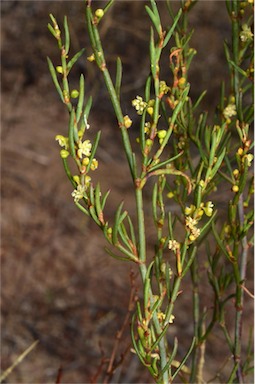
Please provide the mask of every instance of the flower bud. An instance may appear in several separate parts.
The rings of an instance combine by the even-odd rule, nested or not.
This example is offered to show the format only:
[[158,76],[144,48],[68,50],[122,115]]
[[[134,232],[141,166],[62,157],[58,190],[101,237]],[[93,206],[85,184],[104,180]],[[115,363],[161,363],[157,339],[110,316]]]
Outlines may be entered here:
[[57,66],[56,69],[57,72],[61,74],[63,74],[63,67],[61,66]]
[[69,155],[69,152],[67,150],[63,149],[60,151],[60,155],[62,159],[66,159]]
[[236,193],[240,190],[239,189],[238,185],[233,185],[232,190],[232,191]]
[[100,8],[95,11],[95,16],[99,19],[101,19],[102,18],[104,14],[104,10]]
[[79,91],[75,89],[71,91],[71,97],[73,98],[77,98],[79,95]]
[[123,119],[125,128],[130,128],[132,124],[132,120],[130,119],[128,115],[125,115]]
[[159,130],[157,134],[159,139],[164,139],[166,135],[167,131],[166,133],[166,130]]

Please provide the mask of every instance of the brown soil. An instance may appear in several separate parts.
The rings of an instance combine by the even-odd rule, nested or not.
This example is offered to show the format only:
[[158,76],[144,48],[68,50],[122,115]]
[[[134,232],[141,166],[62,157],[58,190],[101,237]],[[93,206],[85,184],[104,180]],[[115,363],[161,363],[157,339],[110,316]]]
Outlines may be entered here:
[[[56,134],[65,132],[67,125],[67,115],[56,94],[46,64],[47,55],[58,65],[58,53],[52,37],[47,30],[48,14],[53,13],[60,21],[66,13],[70,22],[74,52],[87,45],[84,27],[83,2],[57,1],[53,2],[37,1],[3,1],[1,45],[2,53],[2,167],[1,171],[2,193],[2,370],[6,370],[28,346],[38,339],[40,343],[7,378],[5,383],[48,383],[57,382],[58,374],[60,383],[89,383],[98,371],[103,353],[106,360],[110,357],[115,340],[115,335],[124,322],[129,299],[131,265],[110,258],[104,251],[105,243],[97,227],[77,210],[70,195],[72,190],[65,176],[59,156],[59,149],[54,139]],[[123,199],[132,216],[134,208],[130,179],[123,156],[120,152],[120,141],[110,104],[96,70],[87,68],[83,57],[72,74],[75,87],[80,71],[84,72],[87,79],[87,90],[94,95],[94,108],[90,118],[91,130],[102,129],[102,139],[98,156],[100,166],[96,175],[105,191],[110,187],[112,192],[107,211],[109,218],[113,216],[115,208]],[[135,97],[148,73],[146,50],[149,37],[148,24],[140,22],[145,2],[118,2],[113,15],[102,26],[102,32],[107,43],[107,58],[114,65],[117,53],[122,57],[126,74],[124,78],[124,103],[130,111],[130,100]],[[204,89],[211,88],[205,102],[209,105],[217,100],[220,81],[224,76],[226,69],[223,64],[222,37],[228,33],[222,2],[201,2],[193,12],[192,22],[197,28],[194,38],[194,45],[199,53],[192,70],[194,85],[192,91],[195,97]],[[130,344],[129,327],[126,327],[116,356],[117,360],[122,358],[123,351],[128,350],[124,362],[115,372],[111,382],[131,383],[151,382],[150,378],[141,367],[135,355],[129,352]],[[172,333],[183,334],[185,339],[180,349],[180,355],[190,343],[192,331],[188,315],[192,309],[189,300],[184,298],[178,309],[178,324],[173,326]],[[230,355],[225,355],[224,340],[220,332],[209,344],[208,351],[209,357],[205,372],[207,378],[215,375],[215,369]],[[246,302],[250,319],[246,323],[246,330],[252,319],[252,305]],[[104,377],[98,376],[97,383]],[[252,283],[252,272],[249,277]]]

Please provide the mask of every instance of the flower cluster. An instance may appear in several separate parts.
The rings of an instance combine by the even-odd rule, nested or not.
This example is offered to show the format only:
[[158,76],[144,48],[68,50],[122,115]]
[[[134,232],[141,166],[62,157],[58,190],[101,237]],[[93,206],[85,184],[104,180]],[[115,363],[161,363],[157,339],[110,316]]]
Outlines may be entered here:
[[236,109],[236,108],[235,104],[228,104],[226,108],[223,111],[223,115],[227,122],[230,123],[230,118],[236,115],[237,114]]
[[207,204],[201,203],[199,208],[197,208],[192,204],[188,207],[185,208],[185,215],[191,215],[195,218],[197,219],[202,217],[205,212],[206,216],[211,217],[213,212],[213,203],[210,201],[206,203]]
[[210,201],[206,203],[207,204],[201,203],[199,208],[195,207],[192,203],[189,207],[186,207],[184,212],[186,216],[185,219],[185,223],[186,227],[189,232],[189,240],[192,242],[196,240],[199,236],[200,234],[200,230],[201,229],[197,228],[198,221],[199,221],[205,212],[206,216],[211,217],[213,213],[213,203]]
[[132,106],[134,106],[136,110],[138,115],[142,115],[144,111],[147,106],[147,103],[144,101],[143,100],[141,96],[135,96],[137,97],[133,100],[132,101]]
[[83,181],[83,184],[81,184],[81,181],[79,176],[74,176],[73,178],[75,182],[76,180],[77,186],[75,190],[71,193],[71,195],[73,198],[75,203],[84,198],[85,194],[86,191],[90,184],[91,180],[90,176],[86,175]]
[[242,31],[240,33],[240,38],[242,42],[245,42],[253,39],[253,35],[254,36],[251,30],[251,26],[250,28],[247,24],[243,24],[245,25],[242,25]]
[[138,115],[142,115],[144,111],[145,110],[146,110],[148,114],[152,116],[153,114],[154,109],[153,108],[156,100],[152,99],[147,102],[144,101],[141,96],[135,96],[137,97],[133,100],[132,101],[132,106],[135,107],[136,110]]
[[165,81],[160,81],[159,86],[159,94],[162,95],[166,94],[170,91],[170,87],[168,87]]
[[[165,320],[166,316],[166,314],[162,312],[158,312],[157,315],[157,319],[158,317],[159,322],[163,322]],[[169,320],[169,324],[172,324],[174,322],[175,316],[173,315],[171,315]]]
[[180,248],[180,243],[175,240],[169,240],[168,247],[171,250],[176,253]]
[[[82,140],[83,131],[78,131],[78,139],[75,145],[75,159],[79,167],[80,171],[80,176],[73,176],[73,180],[76,182],[77,186],[71,194],[73,198],[75,203],[76,203],[84,197],[86,191],[90,184],[91,180],[90,176],[87,175],[87,173],[91,168],[92,172],[98,168],[98,162],[96,158],[91,159],[92,144],[90,140]],[[61,135],[56,135],[55,139],[59,144],[62,149],[60,152],[61,158],[66,159],[70,155],[70,151],[69,138]]]
[[198,220],[195,219],[190,217],[191,216],[187,216],[185,219],[186,228],[188,229],[190,233],[189,236],[189,240],[192,242],[196,240],[199,237],[200,233],[200,229],[196,227]]

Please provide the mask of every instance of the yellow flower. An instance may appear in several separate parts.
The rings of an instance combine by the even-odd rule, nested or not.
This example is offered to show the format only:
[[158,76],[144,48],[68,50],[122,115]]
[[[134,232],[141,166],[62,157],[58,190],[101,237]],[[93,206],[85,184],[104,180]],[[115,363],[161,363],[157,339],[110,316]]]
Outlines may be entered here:
[[164,320],[165,320],[166,315],[162,312],[158,312],[157,315],[158,320],[161,322]]
[[65,148],[67,151],[68,147],[68,138],[61,135],[56,135],[55,138],[56,142],[57,140],[60,146]]
[[174,193],[171,191],[167,193],[167,197],[169,198],[173,198],[174,197]]
[[144,132],[148,134],[150,133],[151,125],[151,123],[150,122],[146,122],[144,128]]
[[162,94],[167,94],[170,89],[170,87],[168,87],[165,81],[160,81],[159,86],[159,93]]
[[85,188],[88,187],[91,181],[91,177],[87,175],[86,174],[84,182],[85,184]]
[[80,184],[76,187],[78,188],[74,190],[71,194],[74,199],[75,204],[76,203],[81,199],[84,197],[85,190],[86,190],[85,186],[84,186]]
[[145,101],[144,102],[141,96],[136,96],[136,100],[135,98],[132,102],[132,106],[134,106],[136,110],[138,115],[142,115],[145,108],[146,108],[147,104]]
[[233,116],[237,114],[236,109],[236,108],[235,104],[228,104],[226,108],[223,110],[223,114],[226,120]]
[[192,218],[189,216],[187,217],[186,218],[186,226],[188,230],[189,228],[190,233],[189,237],[190,241],[194,241],[199,237],[200,233],[200,229],[196,227],[197,221],[197,220]]
[[91,170],[93,171],[97,169],[98,167],[98,162],[94,157],[91,164]]
[[88,58],[87,56],[87,60],[91,62],[95,61],[95,57],[94,54],[91,54]]
[[213,208],[214,204],[210,201],[206,203],[205,207],[203,207],[203,209],[205,213],[208,217],[212,216],[213,210]]
[[126,115],[125,117],[124,115],[123,121],[124,119],[124,124],[125,128],[130,128],[132,124],[132,120],[130,119],[128,115]]
[[185,215],[192,215],[195,211],[196,207],[192,204],[190,207],[186,207],[184,213],[185,211]]
[[246,25],[245,23],[242,27],[242,31],[240,33],[240,38],[242,42],[245,42],[252,39],[253,38],[253,34],[251,30],[251,27],[248,27],[247,23]]
[[79,158],[82,158],[83,154],[85,156],[90,156],[91,152],[92,145],[90,141],[91,140],[85,140],[84,142],[80,141],[78,144],[78,149],[77,154]]
[[246,158],[247,159],[247,163],[248,167],[250,167],[253,159],[255,157],[251,154],[246,154],[248,155],[245,155],[243,159]]
[[169,240],[168,247],[171,251],[172,249],[174,253],[175,252],[180,249],[180,243],[175,240]]

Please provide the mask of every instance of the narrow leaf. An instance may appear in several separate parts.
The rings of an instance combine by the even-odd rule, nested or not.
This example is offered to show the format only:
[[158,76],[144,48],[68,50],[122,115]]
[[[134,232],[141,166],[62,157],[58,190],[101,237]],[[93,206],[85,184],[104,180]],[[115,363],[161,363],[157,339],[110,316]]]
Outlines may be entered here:
[[70,72],[70,71],[73,66],[81,56],[85,50],[85,48],[82,48],[79,52],[75,54],[73,58],[68,62],[67,67],[67,71]]
[[118,56],[116,66],[117,64],[116,70],[116,74],[115,89],[118,100],[120,100],[120,92],[122,77],[122,63],[120,58]]
[[75,151],[74,134],[75,116],[75,112],[73,108],[72,110],[69,119],[69,142],[70,152],[73,158],[75,158]]
[[47,57],[48,66],[52,77],[52,79],[57,91],[58,92],[62,102],[64,103],[64,99],[61,87],[60,86],[57,78],[57,74],[55,70],[54,66],[51,60]]
[[[77,123],[78,123],[80,119],[82,114],[82,110],[84,101],[84,91],[85,85],[84,76],[82,73],[80,77],[79,88],[79,97],[77,106],[76,117]],[[86,130],[86,127],[85,128]]]
[[65,17],[64,15],[64,23],[65,39],[65,51],[67,56],[69,51],[70,45],[70,37],[68,24],[66,15]]
[[174,20],[174,22],[172,26],[165,37],[163,45],[163,48],[167,45],[175,30],[177,24],[182,14],[182,9],[179,9],[179,10]]

